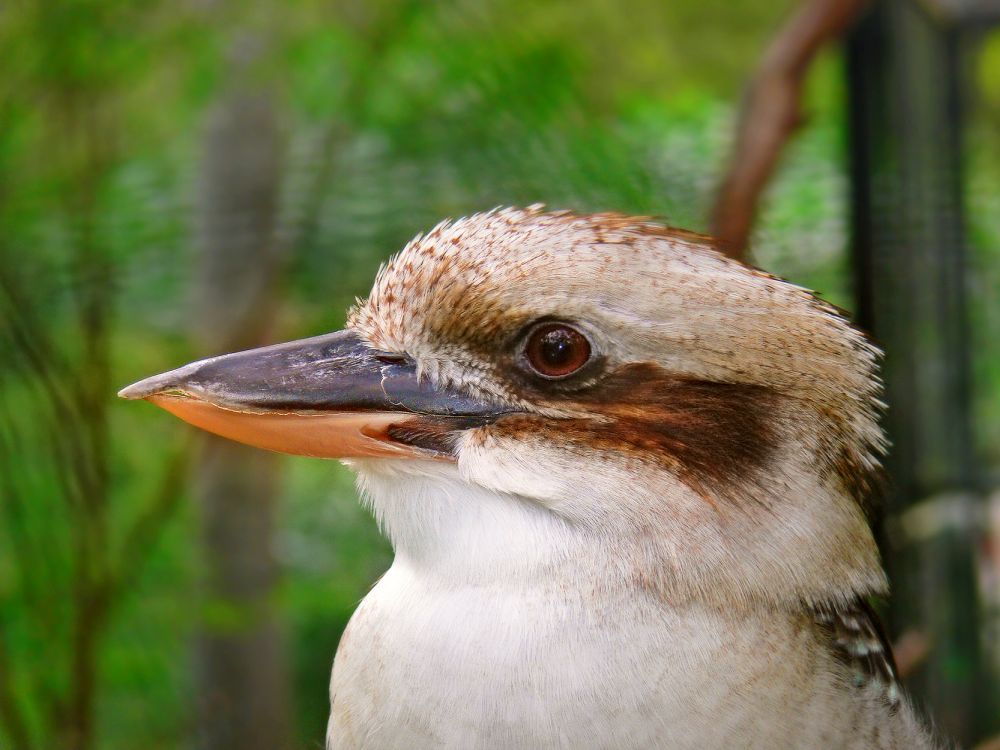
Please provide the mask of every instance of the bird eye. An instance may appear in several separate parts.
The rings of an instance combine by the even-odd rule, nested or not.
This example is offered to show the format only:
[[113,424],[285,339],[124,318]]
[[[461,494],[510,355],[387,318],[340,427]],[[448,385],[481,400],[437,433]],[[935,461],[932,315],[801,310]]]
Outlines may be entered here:
[[587,363],[591,355],[591,346],[586,337],[574,328],[562,323],[545,323],[538,326],[529,334],[525,349],[525,356],[531,368],[536,374],[549,379],[558,379],[566,377],[576,372]]

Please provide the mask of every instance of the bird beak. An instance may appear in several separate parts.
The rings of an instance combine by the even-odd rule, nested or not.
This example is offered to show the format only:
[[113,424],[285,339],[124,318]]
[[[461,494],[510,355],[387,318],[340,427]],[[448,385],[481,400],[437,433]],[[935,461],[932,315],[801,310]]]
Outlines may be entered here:
[[409,357],[376,352],[352,331],[341,332],[205,359],[138,382],[119,391],[119,397],[148,400],[203,430],[243,443],[278,452],[327,458],[380,457],[448,457],[449,439],[456,431],[489,423],[501,414],[499,408],[448,389],[439,389],[418,377],[415,364]]

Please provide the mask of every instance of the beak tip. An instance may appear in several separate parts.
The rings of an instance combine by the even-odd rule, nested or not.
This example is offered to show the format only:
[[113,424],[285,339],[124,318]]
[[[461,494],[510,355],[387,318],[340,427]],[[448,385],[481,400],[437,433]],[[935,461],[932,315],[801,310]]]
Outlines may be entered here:
[[146,379],[125,387],[118,391],[117,397],[128,400],[140,400],[154,394],[157,389],[148,387]]
[[148,377],[125,387],[118,391],[118,397],[128,400],[142,400],[168,391],[183,390],[190,388],[189,378],[198,371],[203,362],[198,361],[170,371]]
[[178,380],[175,376],[175,371],[149,377],[127,386],[118,391],[118,397],[128,400],[142,400],[169,390],[178,386]]

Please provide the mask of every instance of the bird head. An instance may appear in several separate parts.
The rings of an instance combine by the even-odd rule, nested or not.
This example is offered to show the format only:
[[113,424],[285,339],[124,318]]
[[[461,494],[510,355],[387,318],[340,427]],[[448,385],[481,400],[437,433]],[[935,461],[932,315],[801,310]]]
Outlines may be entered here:
[[[204,360],[134,384],[120,395],[151,400],[197,426],[243,442],[278,451],[352,460],[395,542],[415,533],[414,513],[432,513],[426,505],[412,501],[400,517],[394,492],[435,482],[504,500],[474,522],[502,526],[504,510],[541,519],[592,549],[602,549],[623,576],[676,597],[695,595],[745,601],[798,599],[817,603],[882,589],[885,584],[864,510],[884,443],[879,426],[878,351],[835,310],[810,292],[723,256],[709,238],[616,214],[579,215],[533,208],[497,210],[442,224],[414,239],[379,271],[371,295],[356,305],[343,332]],[[572,544],[560,547],[568,559],[574,555]]]

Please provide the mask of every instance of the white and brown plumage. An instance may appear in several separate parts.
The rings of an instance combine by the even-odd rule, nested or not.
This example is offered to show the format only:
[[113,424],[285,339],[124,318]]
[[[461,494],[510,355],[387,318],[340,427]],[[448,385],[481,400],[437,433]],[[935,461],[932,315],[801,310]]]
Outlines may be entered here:
[[876,350],[835,311],[809,292],[722,257],[706,238],[619,215],[581,215],[504,209],[441,225],[413,241],[380,272],[370,297],[352,311],[347,332],[199,362],[131,386],[123,396],[151,399],[199,426],[256,445],[291,452],[347,458],[396,551],[395,561],[354,615],[335,659],[328,748],[583,748],[918,748],[932,745],[898,687],[890,653],[866,598],[885,591],[885,579],[864,510],[881,451]]

